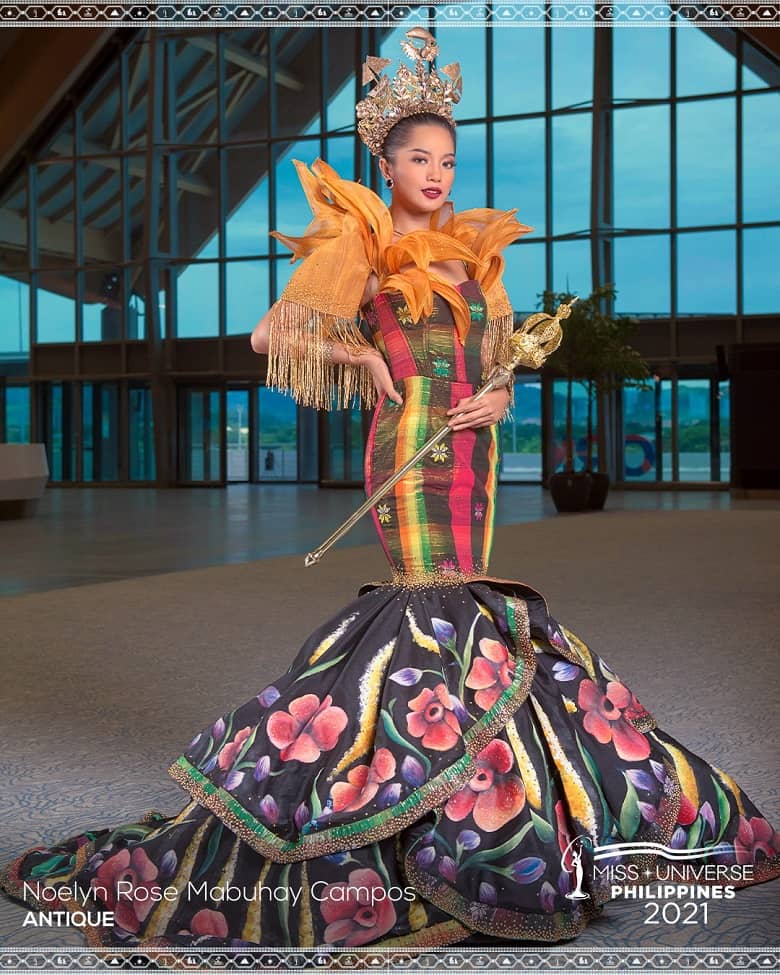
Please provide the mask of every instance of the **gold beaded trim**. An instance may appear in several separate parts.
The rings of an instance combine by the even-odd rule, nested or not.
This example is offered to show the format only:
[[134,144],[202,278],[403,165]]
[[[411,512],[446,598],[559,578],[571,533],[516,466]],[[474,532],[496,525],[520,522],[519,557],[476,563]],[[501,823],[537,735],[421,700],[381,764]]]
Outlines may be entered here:
[[592,918],[600,913],[600,907],[595,899],[581,902],[582,908],[568,917],[561,912],[551,915],[524,915],[507,909],[470,901],[443,880],[421,871],[416,864],[414,855],[410,852],[405,859],[406,874],[412,885],[429,901],[476,931],[501,938],[547,941],[558,941],[565,938],[574,938],[582,932]]
[[433,586],[461,586],[466,583],[484,577],[477,572],[467,573],[457,570],[453,571],[422,569],[408,571],[393,569],[390,585],[411,589],[418,588],[425,588]]
[[[511,349],[510,340],[513,332],[514,320],[512,312],[500,316],[489,318],[486,324],[483,337],[483,359],[488,364],[482,373],[482,382],[486,381],[489,373],[495,363],[507,361],[511,356]],[[514,376],[507,386],[509,394],[509,400],[504,412],[497,422],[514,421],[513,408],[515,404]]]

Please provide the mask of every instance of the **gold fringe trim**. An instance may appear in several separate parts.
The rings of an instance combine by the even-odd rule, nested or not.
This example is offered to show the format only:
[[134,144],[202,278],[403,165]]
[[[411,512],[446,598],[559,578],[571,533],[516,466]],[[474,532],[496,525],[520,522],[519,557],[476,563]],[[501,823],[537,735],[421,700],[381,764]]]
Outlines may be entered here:
[[333,397],[337,398],[337,410],[349,406],[357,395],[361,406],[371,408],[378,397],[370,370],[358,365],[332,362],[329,342],[339,342],[351,352],[377,351],[361,333],[355,321],[336,318],[301,304],[281,299],[273,305],[269,334],[268,362],[266,386],[290,393],[298,404],[327,410],[333,409]]
[[[482,373],[482,382],[486,381],[491,370],[497,362],[506,360],[511,354],[510,340],[514,329],[514,320],[512,312],[500,316],[488,318],[483,337],[483,360],[486,364]],[[513,408],[515,400],[514,393],[514,381],[508,385],[509,395],[509,400],[506,408],[498,422],[514,422]]]

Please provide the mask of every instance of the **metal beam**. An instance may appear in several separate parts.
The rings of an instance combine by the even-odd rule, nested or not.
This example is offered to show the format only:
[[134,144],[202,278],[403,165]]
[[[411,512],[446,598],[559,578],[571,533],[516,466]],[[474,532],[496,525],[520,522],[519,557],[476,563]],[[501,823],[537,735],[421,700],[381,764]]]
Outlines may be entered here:
[[[226,43],[224,47],[224,52],[226,60],[249,72],[264,78],[268,78],[268,66],[264,59],[257,59],[238,46]],[[279,85],[294,91],[303,91],[304,85],[294,76],[282,68],[276,67],[274,73],[274,81]],[[199,48],[215,53],[217,48],[216,41],[206,37],[196,36],[187,38],[188,43]]]

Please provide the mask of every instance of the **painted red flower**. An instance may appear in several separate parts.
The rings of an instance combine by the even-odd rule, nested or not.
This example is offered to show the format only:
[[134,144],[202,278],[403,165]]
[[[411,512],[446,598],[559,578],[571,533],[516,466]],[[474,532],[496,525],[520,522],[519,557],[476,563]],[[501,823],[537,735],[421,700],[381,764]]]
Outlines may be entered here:
[[440,683],[434,689],[424,688],[421,693],[409,702],[410,712],[406,717],[408,731],[413,737],[422,738],[422,746],[438,751],[445,751],[453,747],[460,738],[461,732],[458,720],[454,712],[455,704],[444,683]]
[[[133,933],[137,933],[156,901],[153,897],[161,890],[160,885],[154,882],[158,875],[157,868],[142,848],[135,848],[132,853],[127,849],[120,850],[102,863],[91,880],[91,886],[98,888],[101,893],[105,889],[105,897],[100,897],[114,913],[117,924],[122,928]],[[120,891],[117,886],[120,880],[124,883]],[[132,885],[132,889],[127,890],[127,883]]]
[[469,688],[476,689],[475,699],[477,706],[486,711],[492,707],[506,688],[513,682],[515,674],[515,660],[510,655],[507,647],[498,641],[483,637],[479,642],[479,649],[482,655],[474,659],[465,684]]
[[250,735],[252,730],[250,726],[249,725],[237,732],[233,739],[222,747],[218,754],[218,765],[220,769],[225,770],[231,767],[243,744]]
[[476,760],[477,770],[467,785],[448,800],[444,808],[446,816],[453,821],[461,821],[471,812],[477,827],[488,832],[498,830],[517,815],[525,806],[525,792],[522,780],[516,774],[509,774],[514,762],[510,747],[503,740],[493,739],[478,755]]
[[631,725],[626,717],[637,719],[648,713],[628,688],[620,682],[612,681],[607,683],[606,694],[602,693],[598,686],[589,678],[584,678],[580,684],[578,694],[578,706],[586,712],[583,723],[586,731],[602,744],[612,741],[619,758],[632,761],[646,759],[650,753],[650,745],[646,738]]
[[759,853],[768,859],[780,852],[780,833],[773,828],[763,817],[755,816],[748,818],[740,814],[738,830],[734,843],[737,864],[757,863]]
[[697,809],[693,802],[683,793],[681,793],[680,800],[680,806],[676,822],[681,825],[686,826],[691,825],[697,817]]
[[574,866],[572,856],[572,852],[569,848],[572,838],[569,830],[564,801],[560,798],[555,804],[554,808],[556,820],[557,841],[562,856],[566,854],[565,862],[562,858],[562,866],[565,870],[569,871],[573,870]]
[[190,934],[196,936],[210,936],[224,939],[228,937],[228,925],[223,913],[205,908],[198,911],[192,918],[190,924],[190,929],[181,929],[178,934]]
[[396,770],[396,760],[388,748],[381,748],[376,751],[370,765],[359,765],[350,770],[347,776],[348,781],[334,784],[331,790],[333,812],[354,811],[361,808],[374,798],[381,785],[394,777]]
[[341,941],[346,948],[364,945],[386,934],[395,924],[396,912],[378,873],[370,868],[362,868],[351,871],[347,882],[328,884],[321,897],[321,912],[326,925],[324,939],[329,945]]
[[270,716],[267,726],[268,737],[276,747],[282,749],[280,756],[283,761],[296,760],[303,762],[315,762],[322,752],[335,748],[339,736],[348,723],[348,717],[342,708],[332,705],[332,697],[328,694],[321,703],[316,694],[306,694],[291,701],[288,711],[277,711]]

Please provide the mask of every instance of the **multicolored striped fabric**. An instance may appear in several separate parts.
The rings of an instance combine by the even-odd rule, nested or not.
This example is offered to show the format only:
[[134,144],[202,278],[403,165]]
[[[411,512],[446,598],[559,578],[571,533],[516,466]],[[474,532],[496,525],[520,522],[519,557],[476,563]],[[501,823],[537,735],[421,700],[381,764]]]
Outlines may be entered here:
[[[455,431],[439,443],[372,508],[372,516],[395,580],[444,574],[467,579],[486,573],[493,539],[495,490],[500,457],[496,424],[489,427]],[[404,399],[403,406],[382,395],[374,412],[365,457],[365,487],[368,496],[383,483],[448,419],[446,411],[478,389],[482,372],[481,351],[486,319],[485,300],[478,282],[469,279],[458,287],[471,309],[471,326],[464,346],[457,340],[452,312],[447,302],[436,294],[433,312],[426,322],[415,322],[400,292],[379,292],[364,313],[375,344],[388,361],[394,383]]]

